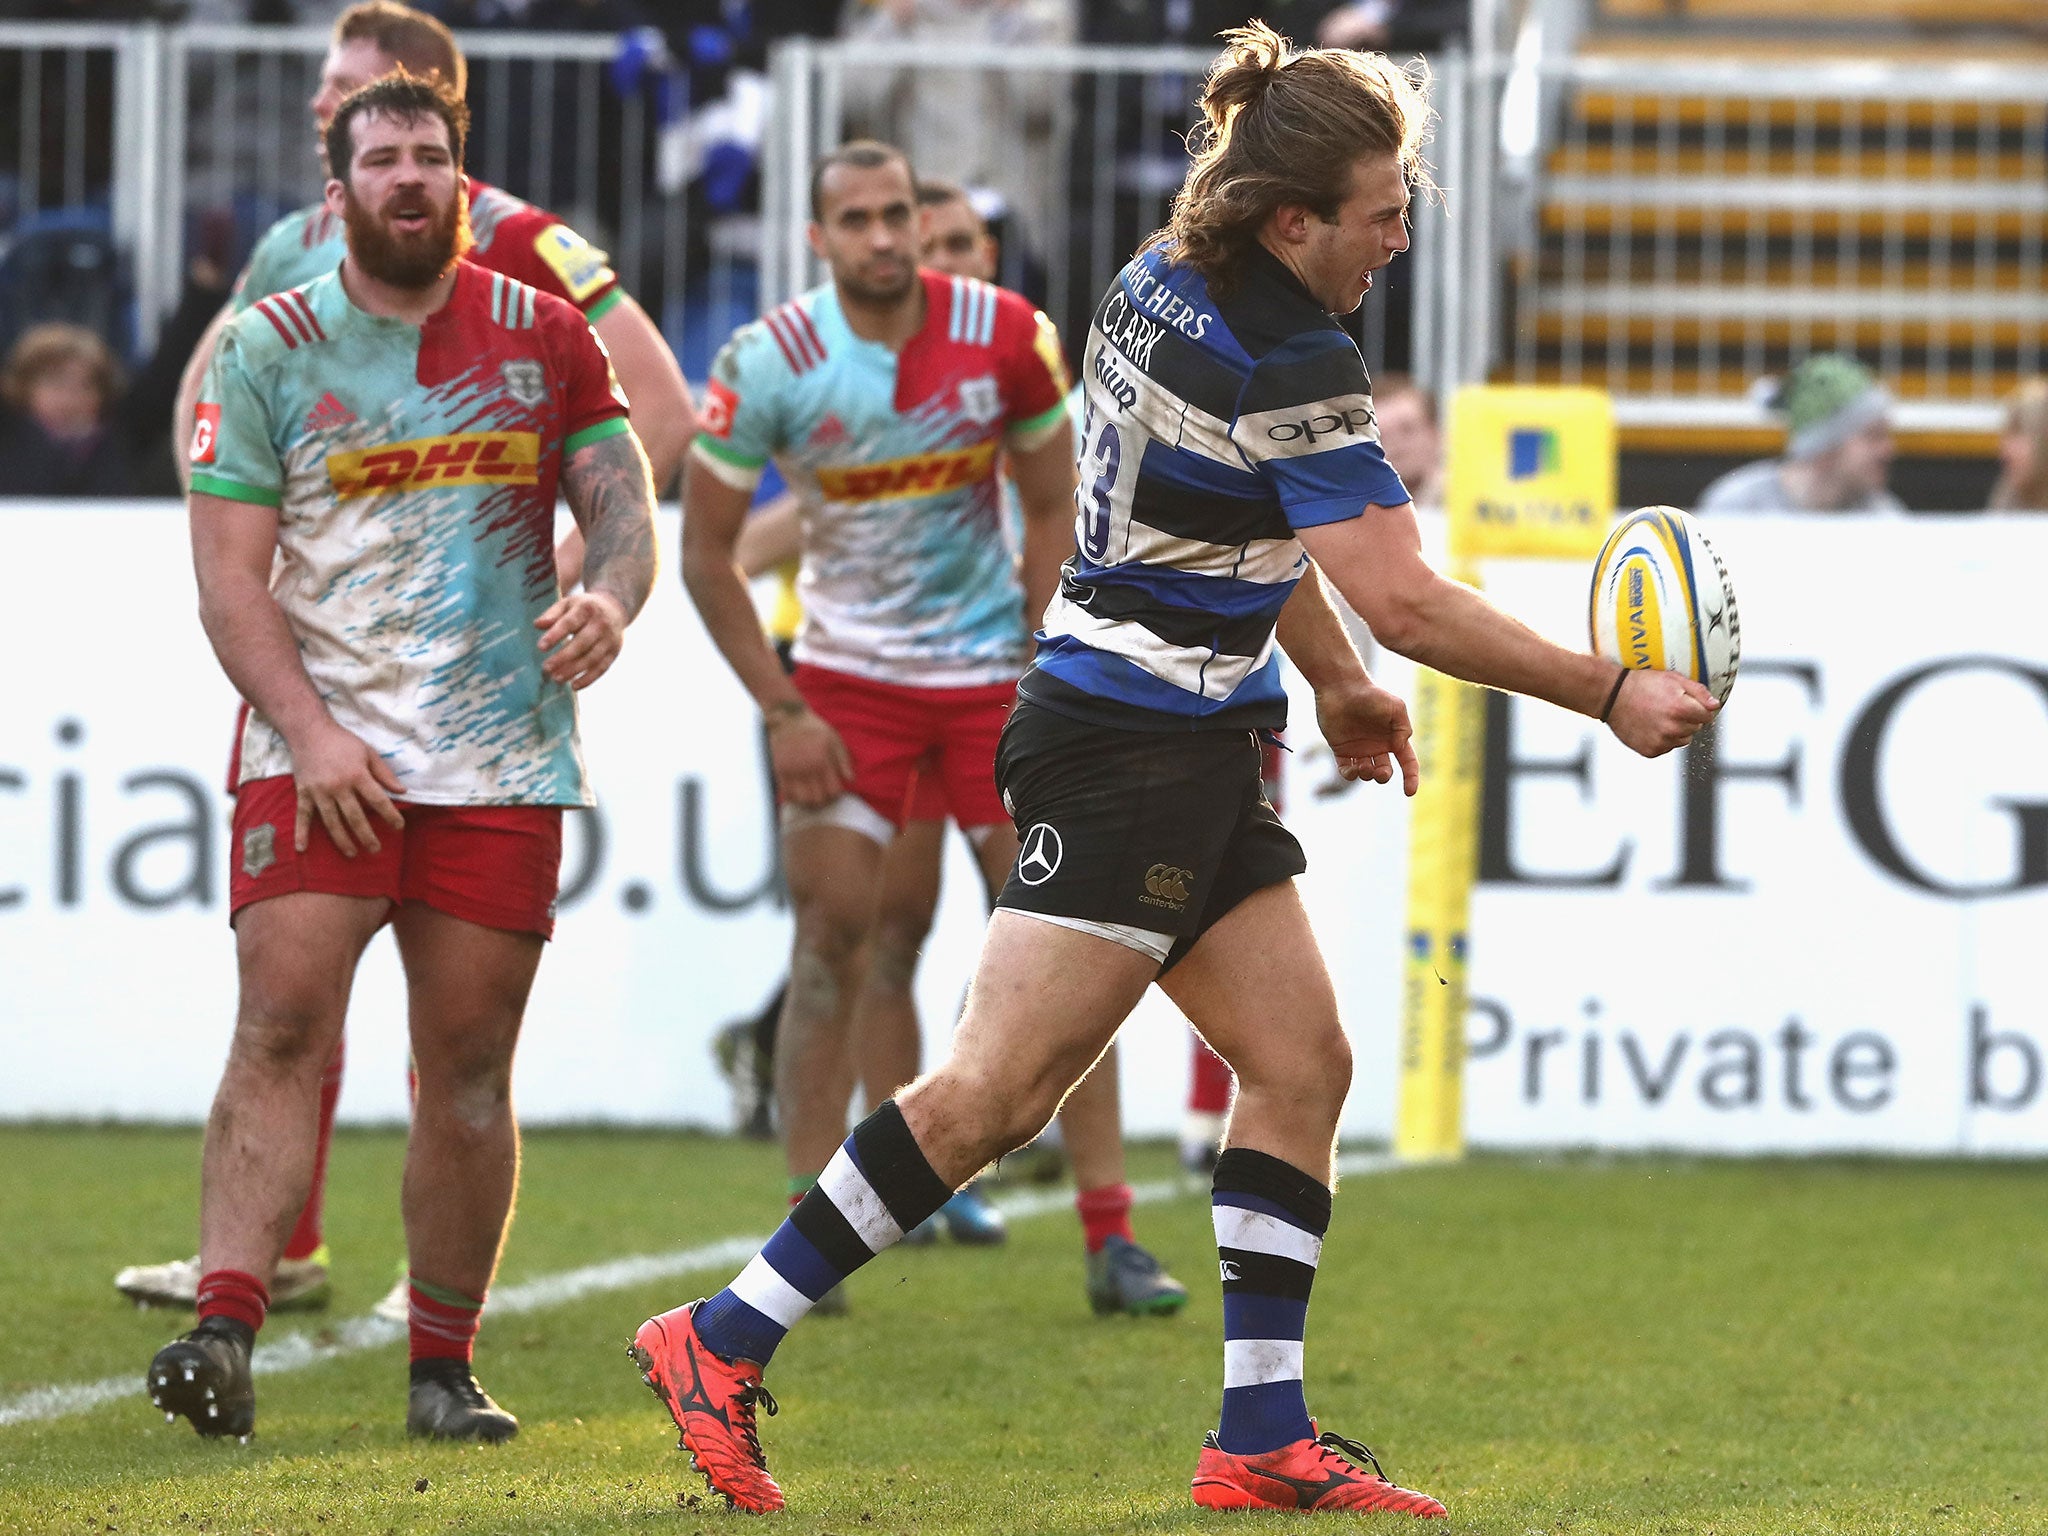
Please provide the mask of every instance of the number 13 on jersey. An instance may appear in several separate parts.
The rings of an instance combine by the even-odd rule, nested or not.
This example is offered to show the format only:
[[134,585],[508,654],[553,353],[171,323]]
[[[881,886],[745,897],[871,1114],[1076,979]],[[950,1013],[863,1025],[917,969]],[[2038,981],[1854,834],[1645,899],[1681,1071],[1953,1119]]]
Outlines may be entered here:
[[1109,556],[1113,543],[1128,544],[1129,491],[1119,498],[1120,471],[1123,467],[1123,442],[1116,421],[1099,417],[1092,391],[1085,393],[1086,406],[1079,444],[1077,503],[1077,536],[1083,558],[1098,566],[1114,563]]

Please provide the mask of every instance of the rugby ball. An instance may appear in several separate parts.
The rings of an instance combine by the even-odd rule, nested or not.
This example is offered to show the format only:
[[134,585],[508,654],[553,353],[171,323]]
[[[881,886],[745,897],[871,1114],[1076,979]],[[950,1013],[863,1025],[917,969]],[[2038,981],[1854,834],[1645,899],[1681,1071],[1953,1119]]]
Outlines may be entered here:
[[1591,587],[1589,621],[1593,650],[1634,670],[1674,670],[1704,684],[1723,703],[1735,683],[1740,657],[1740,628],[1735,596],[1725,565],[1693,517],[1677,508],[1658,506],[1639,509],[1620,519],[1595,561]]

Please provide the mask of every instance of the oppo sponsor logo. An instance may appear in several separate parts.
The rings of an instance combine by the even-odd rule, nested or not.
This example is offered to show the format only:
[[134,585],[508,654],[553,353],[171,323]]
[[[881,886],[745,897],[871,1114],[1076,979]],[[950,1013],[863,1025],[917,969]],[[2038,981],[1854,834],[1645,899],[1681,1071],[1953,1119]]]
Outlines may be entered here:
[[1275,423],[1266,429],[1266,437],[1279,443],[1314,443],[1331,436],[1358,436],[1373,426],[1375,419],[1372,408],[1368,403],[1338,411],[1320,412],[1293,420]]

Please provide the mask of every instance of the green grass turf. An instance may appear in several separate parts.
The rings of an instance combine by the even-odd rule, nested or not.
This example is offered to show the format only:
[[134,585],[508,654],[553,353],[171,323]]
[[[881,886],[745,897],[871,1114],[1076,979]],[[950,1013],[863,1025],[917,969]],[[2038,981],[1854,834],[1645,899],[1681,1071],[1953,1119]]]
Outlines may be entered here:
[[[1308,1393],[1327,1426],[1372,1442],[1399,1479],[1443,1496],[1456,1530],[1508,1536],[2048,1531],[2048,1464],[2041,1455],[2048,1377],[2048,1170],[2023,1165],[1476,1158],[1463,1165],[1351,1179],[1339,1197],[1311,1320]],[[1075,1225],[1061,1213],[1022,1223],[1001,1253],[949,1249],[885,1256],[853,1281],[854,1316],[806,1323],[769,1375],[785,1412],[763,1424],[772,1466],[790,1493],[789,1532],[1241,1532],[1247,1517],[1198,1514],[1185,1497],[1197,1441],[1216,1413],[1220,1308],[1204,1200],[1193,1196],[1140,1211],[1140,1232],[1195,1289],[1180,1320],[1098,1322],[1084,1310]],[[0,1428],[0,1532],[730,1532],[738,1516],[677,1500],[698,1487],[621,1348],[641,1316],[715,1287],[722,1274],[658,1283],[485,1324],[478,1371],[525,1427],[505,1448],[414,1446],[403,1437],[404,1356],[395,1344],[260,1381],[259,1435],[249,1447],[206,1443],[132,1399],[49,1422]],[[119,1264],[191,1251],[197,1133],[0,1128],[0,1401],[36,1386],[140,1371],[178,1319],[125,1308],[107,1284]],[[504,1281],[765,1229],[780,1203],[776,1157],[757,1145],[654,1134],[534,1134]],[[329,1197],[338,1318],[362,1313],[388,1285],[398,1251],[396,1134],[343,1134]],[[1136,1157],[1134,1177],[1164,1177],[1170,1160],[1156,1148]]]

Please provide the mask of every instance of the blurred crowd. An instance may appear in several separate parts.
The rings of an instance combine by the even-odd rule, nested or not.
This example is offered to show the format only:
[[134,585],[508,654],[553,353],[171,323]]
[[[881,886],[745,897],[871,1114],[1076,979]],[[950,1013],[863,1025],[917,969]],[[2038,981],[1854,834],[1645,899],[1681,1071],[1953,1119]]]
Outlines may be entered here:
[[[770,116],[767,52],[778,41],[799,36],[1017,47],[1066,44],[1195,46],[1256,14],[1300,40],[1410,54],[1460,42],[1468,0],[1019,0],[424,0],[418,7],[460,30],[598,33],[617,39],[598,159],[616,167],[617,102],[640,93],[665,129],[642,192],[688,198],[690,239],[703,245],[722,221],[744,227],[759,208],[761,154]],[[872,70],[850,80],[843,104],[849,131],[904,145],[924,174],[969,186],[1003,242],[1002,281],[1047,304],[1047,268],[1086,273],[1093,248],[1132,249],[1161,218],[1161,198],[1181,180],[1190,79],[1081,76],[1071,84],[1048,74]],[[185,291],[148,357],[127,356],[128,312],[113,300],[9,304],[0,290],[0,437],[0,496],[175,494],[167,420],[177,373],[256,231],[233,209],[197,210]],[[1704,512],[1899,510],[1886,481],[1894,455],[1890,396],[1855,359],[1823,354],[1758,387],[1787,434],[1783,453],[1719,477],[1699,497]],[[0,19],[121,21],[152,17],[218,24],[329,26],[346,0],[0,0]],[[2048,382],[2027,380],[2006,400],[1993,509],[2048,506]],[[17,270],[0,289],[62,295],[66,261],[119,262],[103,218],[55,219],[37,213],[38,238],[58,249],[45,276],[26,237],[4,247]],[[706,329],[649,275],[638,292],[687,363],[724,336],[677,337],[677,328]],[[1371,360],[1408,369],[1405,268],[1397,262]],[[1063,228],[1029,228],[1015,210],[1046,208],[1063,162],[1097,167]],[[534,107],[534,79],[515,70],[494,83],[472,76],[472,107],[483,90],[511,91],[511,122]],[[616,236],[625,189],[615,176],[593,194],[602,236]],[[1086,336],[1085,294],[1054,316],[1072,348]],[[87,146],[87,181],[104,187],[112,143]],[[87,92],[112,90],[96,64],[84,73]],[[30,225],[0,207],[19,238]],[[572,139],[581,125],[563,121],[558,139]]]

